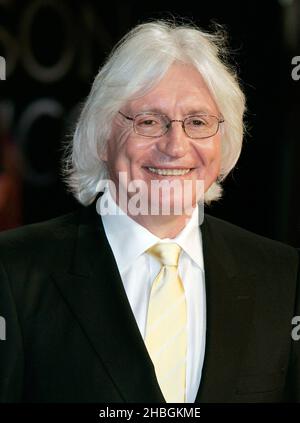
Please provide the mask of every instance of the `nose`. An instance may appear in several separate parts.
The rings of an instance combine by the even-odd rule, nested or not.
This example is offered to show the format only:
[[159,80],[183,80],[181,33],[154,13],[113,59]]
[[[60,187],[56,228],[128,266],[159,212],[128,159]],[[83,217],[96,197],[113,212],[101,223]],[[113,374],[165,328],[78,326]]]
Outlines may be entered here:
[[157,147],[159,151],[170,157],[175,158],[179,158],[184,156],[187,152],[189,144],[189,141],[183,129],[181,121],[172,120],[169,124],[168,131],[161,137],[157,139]]

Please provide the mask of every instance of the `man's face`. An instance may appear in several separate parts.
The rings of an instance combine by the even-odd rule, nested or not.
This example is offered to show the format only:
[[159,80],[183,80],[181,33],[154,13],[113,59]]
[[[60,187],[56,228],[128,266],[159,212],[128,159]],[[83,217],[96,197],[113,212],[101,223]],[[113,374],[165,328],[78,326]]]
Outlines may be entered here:
[[[131,121],[118,114],[114,121],[111,135],[109,139],[106,152],[102,157],[107,163],[110,178],[118,189],[119,181],[119,172],[126,172],[128,183],[135,180],[141,180],[148,188],[148,193],[151,193],[151,181],[181,181],[188,181],[193,186],[191,202],[193,207],[199,199],[196,193],[196,181],[203,180],[205,193],[217,177],[220,167],[220,131],[212,137],[204,139],[191,139],[185,133],[180,122],[173,122],[168,132],[159,138],[149,138],[138,135],[134,132]],[[218,109],[202,77],[196,69],[191,66],[180,64],[174,64],[155,88],[145,95],[128,103],[122,110],[125,115],[133,117],[138,113],[150,111],[166,115],[171,119],[183,119],[187,116],[203,112],[220,117]],[[171,205],[182,200],[183,193],[170,192],[170,199]],[[174,174],[159,174],[158,170],[165,170],[172,169]],[[148,194],[148,202],[152,201]]]

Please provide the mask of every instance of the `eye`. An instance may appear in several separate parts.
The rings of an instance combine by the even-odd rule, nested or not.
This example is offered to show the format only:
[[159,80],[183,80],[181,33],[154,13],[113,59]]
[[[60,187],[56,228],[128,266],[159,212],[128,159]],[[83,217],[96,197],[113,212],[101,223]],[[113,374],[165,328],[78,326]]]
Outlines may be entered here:
[[156,124],[157,122],[155,120],[151,119],[146,119],[142,121],[141,120],[140,124],[146,126],[152,126]]
[[207,121],[203,118],[197,117],[191,117],[186,120],[186,124],[192,127],[199,127],[207,125]]
[[142,117],[138,117],[136,120],[136,125],[140,127],[152,127],[158,125],[160,125],[160,119],[154,116],[144,116]]

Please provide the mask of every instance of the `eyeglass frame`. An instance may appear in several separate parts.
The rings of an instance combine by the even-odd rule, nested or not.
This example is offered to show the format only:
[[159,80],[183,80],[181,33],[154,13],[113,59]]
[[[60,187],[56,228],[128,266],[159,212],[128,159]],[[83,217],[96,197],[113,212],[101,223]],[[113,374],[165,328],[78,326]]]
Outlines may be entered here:
[[[133,117],[128,116],[119,110],[118,112],[125,118],[132,121],[133,122],[133,126],[134,132],[138,135],[148,138],[158,138],[164,135],[168,132],[171,127],[173,122],[181,122],[182,124],[182,128],[187,137],[191,139],[205,139],[210,138],[214,136],[218,133],[220,126],[221,123],[225,122],[225,120],[222,116],[221,118],[217,116],[208,114],[206,113],[200,113],[197,115],[192,115],[188,116],[182,120],[176,119],[170,119],[167,115],[158,113],[150,112],[147,111],[138,113]],[[160,135],[147,135],[139,134],[136,130],[134,122],[137,116],[144,115],[142,114],[146,114],[166,117],[168,121],[168,123],[166,126],[166,131]],[[204,137],[191,137],[191,136],[187,134],[185,127],[185,121],[190,118],[193,117],[197,117],[199,116],[208,116],[213,117],[217,119],[218,125],[216,130],[214,134]]]

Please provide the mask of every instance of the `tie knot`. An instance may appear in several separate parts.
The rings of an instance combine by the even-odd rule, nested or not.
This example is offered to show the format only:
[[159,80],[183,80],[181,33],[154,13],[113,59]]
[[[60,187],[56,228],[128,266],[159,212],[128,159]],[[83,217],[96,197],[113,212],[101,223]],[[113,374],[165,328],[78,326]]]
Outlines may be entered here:
[[159,243],[148,249],[148,253],[149,253],[158,259],[162,265],[173,266],[177,266],[178,264],[179,256],[181,251],[181,247],[178,244],[174,243]]

